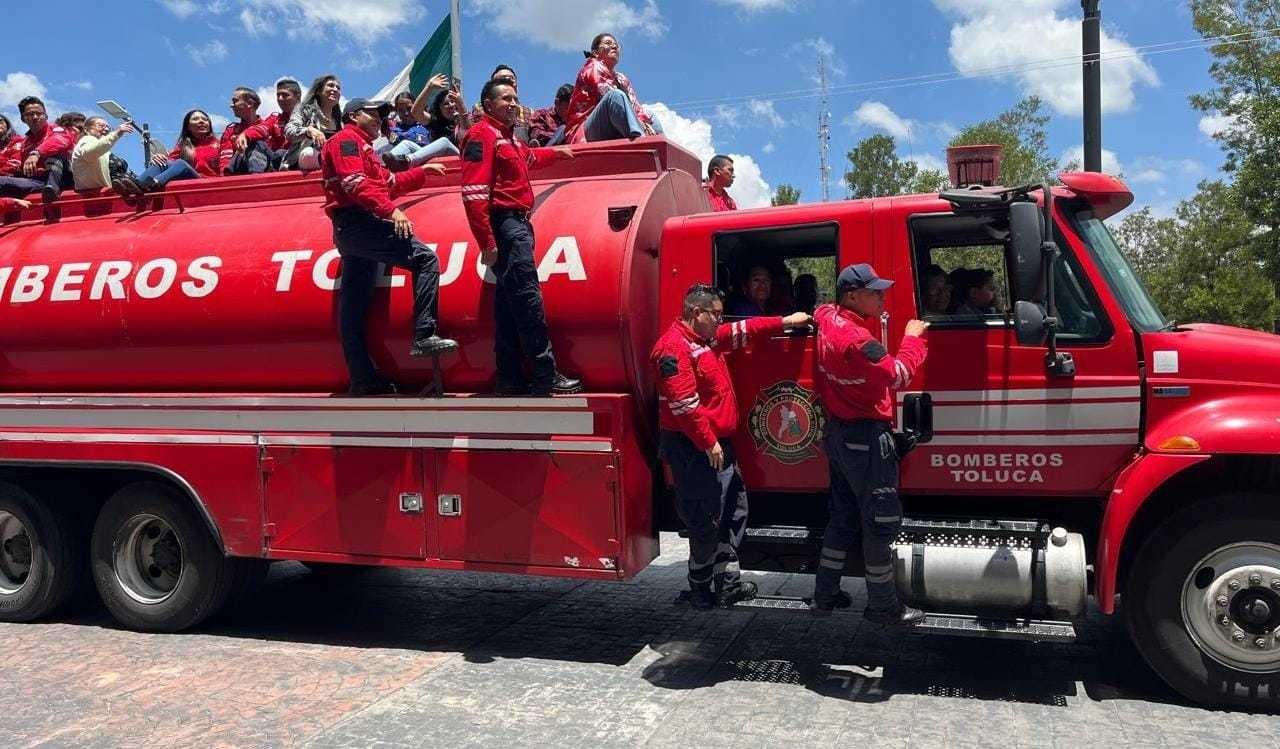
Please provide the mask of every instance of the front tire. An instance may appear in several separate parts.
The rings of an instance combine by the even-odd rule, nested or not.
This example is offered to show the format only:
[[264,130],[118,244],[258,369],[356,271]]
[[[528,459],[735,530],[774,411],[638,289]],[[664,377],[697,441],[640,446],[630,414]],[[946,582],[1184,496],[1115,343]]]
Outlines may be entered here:
[[83,575],[84,549],[65,514],[43,503],[24,489],[12,484],[0,483],[0,622],[27,622],[43,618],[53,613],[67,602],[75,592]]
[[139,482],[120,489],[106,502],[96,521],[91,542],[92,573],[104,604],[119,623],[131,629],[150,632],[178,632],[194,626],[220,610],[240,579],[239,560],[225,558],[189,501],[170,486],[154,482]]
[[1161,523],[1143,543],[1129,572],[1122,601],[1126,625],[1138,650],[1159,676],[1178,692],[1197,703],[1271,709],[1280,708],[1280,524],[1275,497],[1259,493],[1235,491],[1188,506]]

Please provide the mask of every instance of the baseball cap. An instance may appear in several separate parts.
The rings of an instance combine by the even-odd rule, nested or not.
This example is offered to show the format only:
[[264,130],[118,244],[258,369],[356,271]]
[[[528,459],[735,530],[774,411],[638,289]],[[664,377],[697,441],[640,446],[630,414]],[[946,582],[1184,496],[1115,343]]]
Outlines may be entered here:
[[865,262],[845,267],[839,274],[836,285],[836,291],[838,296],[842,295],[848,291],[863,289],[882,290],[890,288],[895,282],[878,277],[873,267]]
[[343,108],[342,112],[343,120],[348,119],[356,112],[360,110],[376,109],[382,117],[386,117],[392,111],[392,105],[386,101],[361,98],[355,98],[348,101]]

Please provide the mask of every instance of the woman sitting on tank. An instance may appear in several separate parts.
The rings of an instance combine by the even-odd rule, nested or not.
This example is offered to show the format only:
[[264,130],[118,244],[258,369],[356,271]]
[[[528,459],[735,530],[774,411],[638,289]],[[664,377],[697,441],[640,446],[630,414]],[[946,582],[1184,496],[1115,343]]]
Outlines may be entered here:
[[210,117],[204,111],[196,109],[188,112],[184,117],[180,136],[174,148],[168,155],[154,154],[149,165],[136,180],[126,176],[112,182],[112,188],[130,203],[133,196],[158,190],[171,181],[178,180],[220,176],[220,141],[213,133]]
[[566,115],[564,143],[577,143],[626,138],[634,139],[644,135],[662,134],[663,130],[659,122],[642,107],[627,76],[616,68],[621,56],[621,45],[611,33],[600,33],[593,39],[591,51],[585,53],[587,60],[578,73]]
[[[388,144],[379,151],[387,168],[393,171],[403,171],[414,166],[419,166],[438,156],[457,156],[459,151],[455,143],[443,133],[438,134],[417,119],[413,114],[415,99],[409,92],[402,92],[394,98],[395,120],[390,123]],[[448,79],[442,75],[437,75],[429,81],[423,93],[429,95],[441,95],[447,87]],[[429,116],[428,122],[434,119]]]
[[343,127],[339,104],[342,88],[341,82],[335,75],[327,74],[316,78],[299,106],[295,108],[285,128],[285,134],[291,142],[290,155],[297,154],[296,158],[285,157],[287,163],[296,163],[301,171],[313,171],[320,168],[320,153],[325,141]]
[[432,144],[443,138],[454,146],[453,154],[458,154],[457,148],[471,123],[470,117],[456,88],[451,86],[447,77],[443,75],[437,75],[430,79],[422,91],[413,102],[410,112],[412,118],[427,129]]

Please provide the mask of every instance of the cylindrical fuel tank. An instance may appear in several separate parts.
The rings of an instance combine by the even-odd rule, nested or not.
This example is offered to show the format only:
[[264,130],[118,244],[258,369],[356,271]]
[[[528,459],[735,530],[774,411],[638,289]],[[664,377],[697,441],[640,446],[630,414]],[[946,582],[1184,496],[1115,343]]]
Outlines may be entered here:
[[1081,615],[1085,609],[1087,581],[1084,537],[1061,528],[1013,529],[950,528],[945,525],[907,524],[894,548],[896,556],[896,582],[902,598],[927,611],[949,613],[1006,613],[1023,616],[1034,614],[1036,599],[1040,598],[1044,617],[1068,619]]
[[[70,193],[46,214],[39,207],[6,216],[0,230],[0,318],[5,332],[0,352],[0,391],[340,391],[348,384],[338,336],[336,281],[340,267],[318,177],[285,173],[176,182],[137,211],[110,197],[87,198]],[[696,158],[659,137],[634,142],[575,146],[576,158],[535,172],[535,255],[555,351],[561,370],[582,377],[589,391],[648,393],[646,355],[658,333],[657,295],[659,234],[666,218],[707,210]],[[440,333],[459,340],[460,352],[445,359],[444,383],[451,392],[486,392],[493,384],[493,288],[464,214],[457,159],[445,159],[446,176],[429,178],[426,188],[397,200],[414,223],[416,236],[436,250],[441,268]],[[408,357],[413,281],[400,269],[381,278],[368,323],[369,346],[380,369],[401,383],[426,382],[431,365]]]

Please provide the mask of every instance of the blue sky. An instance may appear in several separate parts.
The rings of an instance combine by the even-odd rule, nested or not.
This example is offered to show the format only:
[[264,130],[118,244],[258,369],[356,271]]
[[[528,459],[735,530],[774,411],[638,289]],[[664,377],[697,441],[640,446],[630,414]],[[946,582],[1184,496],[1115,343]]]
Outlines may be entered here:
[[[478,0],[462,0],[464,77],[469,100],[495,63],[508,62],[519,71],[522,97],[530,106],[546,106],[558,84],[572,81],[592,34],[604,29],[616,32],[624,45],[622,69],[630,75],[641,98],[665,118],[669,133],[704,158],[717,151],[738,155],[738,202],[758,205],[779,182],[797,185],[805,201],[819,198],[816,65],[820,53],[830,61],[832,197],[843,197],[844,153],[861,138],[882,131],[897,136],[900,152],[928,165],[939,164],[948,135],[969,123],[993,116],[1033,92],[1051,102],[1050,146],[1054,155],[1067,155],[1081,144],[1077,66],[1068,60],[1079,52],[1079,0]],[[17,99],[29,93],[43,94],[57,110],[94,111],[95,100],[114,97],[171,143],[185,109],[197,106],[224,117],[231,89],[238,84],[269,90],[275,78],[288,73],[305,81],[325,71],[341,76],[347,96],[371,94],[396,74],[447,12],[447,0],[132,0],[110,3],[63,0],[57,50],[43,33],[9,35],[0,58],[0,111],[13,116]],[[1166,214],[1202,180],[1218,174],[1222,154],[1210,137],[1214,121],[1189,107],[1187,96],[1211,88],[1205,49],[1151,46],[1197,39],[1184,0],[1104,0],[1104,138],[1109,168],[1123,171],[1141,204]],[[120,147],[126,159],[141,160],[135,140]]]

